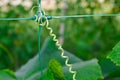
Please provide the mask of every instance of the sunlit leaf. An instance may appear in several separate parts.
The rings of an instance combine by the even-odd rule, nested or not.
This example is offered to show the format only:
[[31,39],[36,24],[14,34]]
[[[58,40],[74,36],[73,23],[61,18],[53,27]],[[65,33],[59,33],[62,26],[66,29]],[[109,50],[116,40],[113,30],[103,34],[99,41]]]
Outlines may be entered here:
[[120,66],[120,41],[113,49],[111,53],[106,57],[110,59],[115,63],[115,64]]

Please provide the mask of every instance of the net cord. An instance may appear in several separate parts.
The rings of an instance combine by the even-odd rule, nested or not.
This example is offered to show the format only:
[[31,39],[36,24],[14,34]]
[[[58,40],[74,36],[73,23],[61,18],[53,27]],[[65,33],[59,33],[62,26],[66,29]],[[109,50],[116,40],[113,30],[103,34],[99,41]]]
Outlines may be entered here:
[[66,18],[81,18],[94,17],[108,17],[113,16],[111,17],[116,16],[120,16],[120,14],[89,14],[87,15],[76,15],[64,16],[52,16],[52,20],[53,19]]
[[42,61],[42,57],[41,54],[42,56],[41,52],[41,48],[40,44],[41,46],[40,42],[41,44],[41,39],[42,29],[42,25],[39,25],[38,38],[38,51],[39,59],[39,63],[40,67],[41,75],[42,80],[44,80],[43,74]]
[[[109,16],[113,17],[116,16],[114,17],[120,16],[120,14],[90,14],[86,15],[76,15],[62,16],[47,16],[48,20],[55,19],[68,18],[81,18],[94,17],[111,17]],[[30,17],[32,18],[0,18],[0,20],[35,20],[37,18],[34,17]],[[39,7],[37,7],[41,9],[38,9],[38,12],[42,13],[41,10],[43,10]],[[33,6],[36,7],[38,6]],[[41,14],[41,16],[42,16],[42,15]]]

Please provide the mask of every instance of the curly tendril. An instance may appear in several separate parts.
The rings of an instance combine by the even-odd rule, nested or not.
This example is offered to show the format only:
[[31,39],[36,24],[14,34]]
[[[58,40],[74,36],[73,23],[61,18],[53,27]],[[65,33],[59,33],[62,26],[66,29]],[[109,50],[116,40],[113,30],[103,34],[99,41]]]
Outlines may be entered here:
[[76,80],[76,77],[77,71],[73,71],[72,68],[73,68],[72,64],[67,63],[69,62],[69,57],[64,55],[64,53],[65,53],[63,48],[62,48],[61,44],[59,44],[58,38],[57,40],[55,33],[54,35],[53,30],[50,26],[49,28],[49,22],[46,16],[41,16],[39,17],[36,15],[35,14],[36,20],[41,26],[45,26],[48,31],[49,29],[49,34],[52,38],[54,42],[55,40],[55,43],[58,48],[61,52],[61,57],[67,60],[65,60],[65,65],[69,67],[69,72],[73,74],[73,80]]

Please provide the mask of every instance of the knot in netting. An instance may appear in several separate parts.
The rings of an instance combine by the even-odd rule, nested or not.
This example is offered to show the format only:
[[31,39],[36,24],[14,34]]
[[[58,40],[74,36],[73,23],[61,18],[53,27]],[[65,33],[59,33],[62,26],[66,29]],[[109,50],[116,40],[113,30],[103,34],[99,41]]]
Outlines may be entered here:
[[35,15],[35,21],[39,23],[39,25],[44,26],[48,25],[48,21],[47,17],[43,14],[37,13],[39,14]]

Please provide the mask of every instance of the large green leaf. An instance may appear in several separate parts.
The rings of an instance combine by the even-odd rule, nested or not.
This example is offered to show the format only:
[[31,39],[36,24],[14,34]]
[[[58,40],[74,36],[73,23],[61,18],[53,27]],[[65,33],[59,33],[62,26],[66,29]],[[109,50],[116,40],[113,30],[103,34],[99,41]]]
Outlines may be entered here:
[[17,80],[13,72],[9,70],[1,70],[0,73],[0,80]]
[[113,49],[111,53],[106,57],[110,59],[115,63],[115,64],[120,66],[120,41]]
[[99,63],[101,67],[103,75],[104,75],[104,78],[115,78],[120,76],[120,67],[115,65],[112,61],[108,59],[103,58],[99,60]]
[[[68,55],[70,58],[70,63],[73,63],[73,69],[77,71],[77,80],[96,80],[100,78],[102,78],[101,70],[99,65],[98,64],[96,59],[95,59],[88,61],[85,62],[80,60],[80,59],[76,57],[70,53],[69,52],[65,52],[65,55]],[[67,79],[68,80],[72,80],[72,74],[69,73],[68,68],[69,67],[66,67],[64,63],[64,58],[63,60],[60,56],[60,52],[57,49],[54,44],[49,37],[45,42],[45,44],[44,44],[42,49],[41,52],[43,58],[41,59],[45,62],[42,65],[44,70],[42,71],[45,72],[46,72],[46,67],[47,67],[49,62],[51,59],[55,59],[59,61],[63,67],[63,70],[65,75]],[[38,55],[37,55],[26,64],[23,66],[22,67],[20,70],[16,71],[16,75],[18,79],[19,80],[23,79],[23,78],[27,80],[39,80],[39,79],[41,75],[40,76],[39,64],[39,60]]]
[[[64,66],[65,65],[64,62],[65,62],[64,59],[63,60],[60,56],[60,53],[56,47],[54,43],[51,39],[52,38],[47,38],[41,50],[41,55],[42,53],[41,58],[43,62],[43,63],[39,65],[39,56],[37,55],[28,61],[28,63],[27,63],[20,68],[20,69],[15,72],[16,75],[19,80],[23,79],[24,77],[26,79],[32,76],[35,76],[33,75],[38,73],[38,76],[40,74],[39,70],[41,69],[39,69],[40,65],[42,65],[44,70],[48,65],[48,61],[49,63],[50,59],[54,59],[58,60],[61,64],[62,65]],[[65,55],[69,56],[70,57],[70,61],[68,62],[72,63],[81,62],[81,60],[75,56],[70,53],[66,51],[65,50]]]
[[[100,67],[97,60],[95,59],[92,60],[84,62],[75,63],[73,66],[73,70],[76,70],[77,72],[77,74],[76,79],[79,80],[95,80],[102,79],[103,78]],[[63,70],[67,80],[73,80],[72,77],[73,76],[69,73],[68,68],[69,67],[64,67]]]
[[[95,59],[92,60],[83,62],[78,62],[73,64],[73,70],[76,70],[77,71],[77,75],[76,79],[79,80],[95,80],[102,79],[103,78],[101,70],[99,64],[96,62],[99,62]],[[64,66],[63,69],[64,75],[65,73],[66,80],[74,80],[72,79],[72,75],[70,72],[69,74],[68,67]],[[37,72],[37,73],[28,78],[27,80],[39,80],[40,74],[40,72]],[[46,70],[43,71],[46,72]]]

